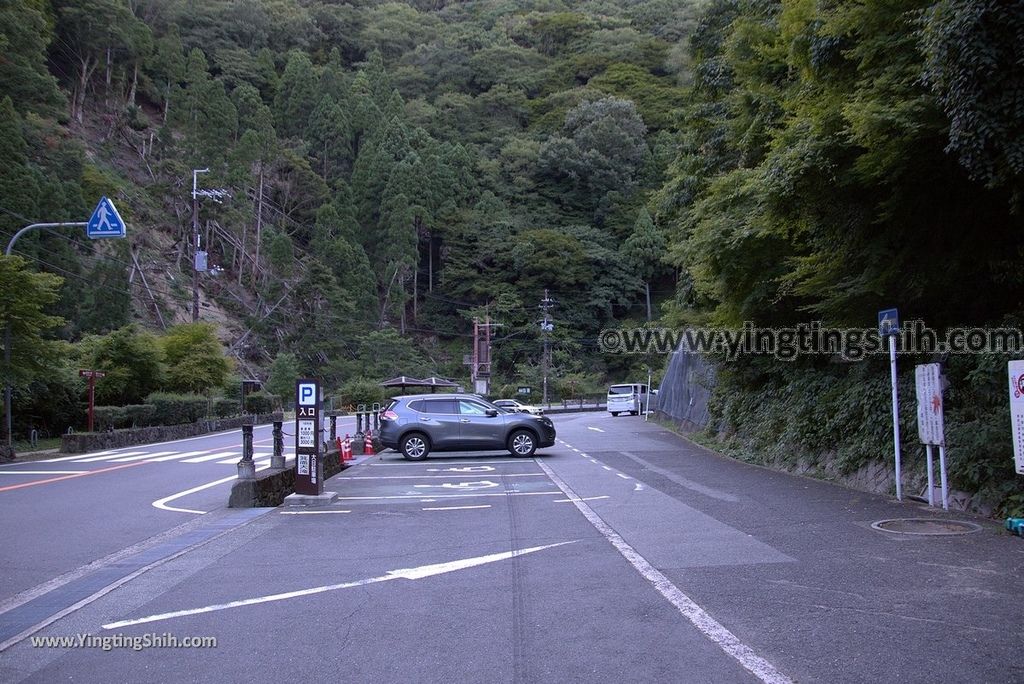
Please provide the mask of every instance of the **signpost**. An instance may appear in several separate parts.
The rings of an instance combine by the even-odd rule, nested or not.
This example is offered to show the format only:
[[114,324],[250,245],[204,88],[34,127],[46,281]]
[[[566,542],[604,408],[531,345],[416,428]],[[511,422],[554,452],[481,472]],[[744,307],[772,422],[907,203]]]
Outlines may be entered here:
[[1015,468],[1017,474],[1024,475],[1024,360],[1017,360],[1008,362],[1010,402]]
[[88,417],[87,432],[93,432],[94,428],[94,396],[95,382],[96,378],[101,378],[105,376],[104,371],[89,370],[79,369],[79,376],[88,378]]
[[[126,236],[126,226],[110,200],[103,196],[88,222],[68,222],[34,223],[19,229],[11,239],[5,251],[5,256],[10,256],[17,241],[23,234],[31,230],[43,228],[49,229],[67,227],[85,227],[89,238],[114,237],[122,238]],[[12,445],[12,388],[9,382],[5,384],[4,392],[6,437],[8,446]],[[4,365],[9,368],[11,364],[11,327],[9,322],[5,327],[4,350]]]
[[940,476],[943,508],[948,510],[948,493],[944,435],[943,388],[940,363],[917,365],[915,370],[918,428],[920,440],[926,447],[926,461],[928,476],[928,504],[934,506],[933,455],[933,446],[939,446]]
[[901,475],[901,464],[899,418],[896,356],[895,337],[899,331],[899,325],[898,312],[896,308],[878,311],[879,334],[888,340],[890,356],[890,365],[894,446],[895,462],[895,475],[896,499],[902,501]]
[[319,496],[323,493],[323,465],[320,452],[319,428],[321,421],[321,388],[318,379],[298,379],[296,386],[296,421],[295,425],[296,445],[296,467],[295,494]]

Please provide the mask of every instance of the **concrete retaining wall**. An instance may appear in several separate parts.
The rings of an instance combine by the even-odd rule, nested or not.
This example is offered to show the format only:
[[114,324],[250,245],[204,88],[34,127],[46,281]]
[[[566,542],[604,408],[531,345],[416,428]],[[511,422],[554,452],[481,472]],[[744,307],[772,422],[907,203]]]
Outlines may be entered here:
[[87,432],[62,435],[60,451],[64,453],[73,454],[169,441],[237,428],[251,420],[260,425],[273,419],[271,415],[248,415],[229,418],[200,421],[195,423],[153,427],[121,429],[107,432]]
[[[239,480],[233,484],[228,505],[233,508],[262,507],[275,507],[281,505],[287,495],[294,493],[295,485],[295,466],[276,470],[272,469],[258,472],[255,480]],[[348,466],[340,462],[338,449],[328,449],[322,456],[325,481]]]

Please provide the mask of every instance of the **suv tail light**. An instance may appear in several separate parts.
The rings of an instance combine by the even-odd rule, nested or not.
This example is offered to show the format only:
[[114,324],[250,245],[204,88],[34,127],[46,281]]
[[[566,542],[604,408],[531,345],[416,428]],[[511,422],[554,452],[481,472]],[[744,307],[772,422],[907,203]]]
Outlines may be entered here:
[[391,410],[387,410],[382,412],[381,417],[382,420],[391,420],[393,421],[398,419],[398,414]]

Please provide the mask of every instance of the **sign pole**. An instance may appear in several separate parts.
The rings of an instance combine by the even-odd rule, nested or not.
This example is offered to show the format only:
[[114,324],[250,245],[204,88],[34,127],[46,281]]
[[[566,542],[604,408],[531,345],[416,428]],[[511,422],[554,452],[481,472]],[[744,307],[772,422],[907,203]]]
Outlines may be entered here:
[[[926,460],[928,487],[928,502],[929,506],[934,506],[934,485],[933,462],[933,446],[930,444],[926,444]],[[944,475],[944,466],[942,469]]]
[[948,494],[947,475],[945,453],[945,445],[940,443],[939,448],[940,474],[943,506],[944,510],[949,510]]
[[895,341],[890,334],[889,340],[892,407],[895,464],[896,496],[898,501],[902,501],[901,473],[901,461],[900,438],[898,393],[897,369]]
[[893,426],[895,465],[895,483],[897,500],[902,501],[901,470],[901,460],[898,391],[895,336],[899,334],[899,318],[897,308],[878,311],[878,328],[880,336],[888,339],[889,346]]

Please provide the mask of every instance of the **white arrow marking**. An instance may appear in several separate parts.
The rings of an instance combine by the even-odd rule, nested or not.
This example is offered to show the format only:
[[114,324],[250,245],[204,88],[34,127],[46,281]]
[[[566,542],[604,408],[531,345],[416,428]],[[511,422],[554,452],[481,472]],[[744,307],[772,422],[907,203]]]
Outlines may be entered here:
[[529,548],[413,568],[390,570],[385,575],[354,581],[252,598],[198,608],[175,611],[140,618],[109,623],[102,626],[106,631],[135,625],[246,606],[278,601],[398,579],[416,580],[500,561],[568,544],[575,543],[575,540],[547,545]]
[[498,486],[498,484],[490,481],[479,481],[478,482],[446,483],[436,485],[420,484],[414,485],[414,488],[439,488],[463,490],[472,490],[492,488]]

